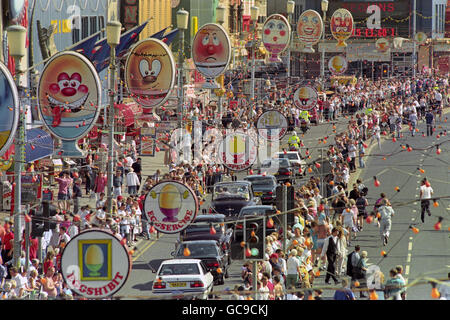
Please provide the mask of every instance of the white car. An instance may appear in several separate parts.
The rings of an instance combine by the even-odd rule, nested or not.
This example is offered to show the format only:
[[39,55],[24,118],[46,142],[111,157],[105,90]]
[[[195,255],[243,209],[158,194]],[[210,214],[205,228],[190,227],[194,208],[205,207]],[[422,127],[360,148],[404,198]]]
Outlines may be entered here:
[[[303,175],[306,168],[306,163],[301,157],[298,151],[287,151],[285,152],[277,152],[275,156],[277,158],[285,158],[289,159],[290,163],[294,166],[298,168],[299,166],[302,170]],[[298,170],[296,170],[296,175],[298,175]]]
[[208,270],[202,261],[198,259],[171,259],[162,262],[157,272],[152,289],[153,294],[164,295],[170,295],[176,298],[184,297],[188,299],[194,297],[202,299],[207,299],[209,294],[212,292],[214,282],[213,275]]

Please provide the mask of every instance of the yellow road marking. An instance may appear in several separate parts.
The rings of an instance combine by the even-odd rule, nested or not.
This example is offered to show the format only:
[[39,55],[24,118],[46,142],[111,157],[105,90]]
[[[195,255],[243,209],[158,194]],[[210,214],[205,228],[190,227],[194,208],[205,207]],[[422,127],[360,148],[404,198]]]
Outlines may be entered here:
[[140,253],[135,257],[134,257],[132,261],[134,262],[135,261],[144,253],[155,243],[161,238],[161,236],[159,239],[153,240],[150,244],[146,245],[143,249],[139,249]]

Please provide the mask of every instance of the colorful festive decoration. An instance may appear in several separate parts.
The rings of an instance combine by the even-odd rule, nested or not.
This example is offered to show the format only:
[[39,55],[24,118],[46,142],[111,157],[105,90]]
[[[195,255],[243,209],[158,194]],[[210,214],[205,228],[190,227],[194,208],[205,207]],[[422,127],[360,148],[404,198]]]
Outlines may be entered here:
[[304,43],[305,45],[303,52],[307,53],[311,53],[315,52],[312,46],[319,42],[322,36],[324,29],[322,18],[318,12],[314,10],[305,10],[301,15],[297,23],[297,36],[301,43]]
[[289,46],[290,42],[290,37],[291,29],[290,25],[288,21],[283,15],[277,14],[271,14],[266,20],[262,28],[262,42],[267,51],[270,53],[269,62],[282,62],[278,55],[281,53]]
[[353,27],[353,17],[351,12],[343,8],[338,8],[333,14],[330,21],[331,32],[334,38],[338,40],[337,47],[345,47],[348,45],[344,42],[352,35]]

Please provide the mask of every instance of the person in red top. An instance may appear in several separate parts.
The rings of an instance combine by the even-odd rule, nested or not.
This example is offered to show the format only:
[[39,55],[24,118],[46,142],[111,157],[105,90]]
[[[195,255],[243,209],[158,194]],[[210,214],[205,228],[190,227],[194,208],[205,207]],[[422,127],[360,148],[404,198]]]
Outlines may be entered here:
[[[37,238],[32,238],[30,235],[29,241],[30,245],[29,250],[29,260],[37,259],[38,243],[38,242]],[[26,251],[25,231],[23,235],[22,246],[22,250]]]
[[1,252],[2,258],[4,263],[5,263],[12,259],[13,255],[13,244],[14,234],[11,230],[12,223],[8,221],[9,222],[6,222],[4,227],[5,231],[5,233],[2,239],[1,244],[2,242]]

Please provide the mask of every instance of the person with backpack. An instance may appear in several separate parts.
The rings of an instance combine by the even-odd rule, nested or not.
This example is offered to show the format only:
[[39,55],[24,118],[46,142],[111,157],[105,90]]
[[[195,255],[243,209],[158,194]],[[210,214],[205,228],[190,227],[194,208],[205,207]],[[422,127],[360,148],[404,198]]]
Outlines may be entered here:
[[360,259],[360,253],[359,255],[360,250],[360,246],[356,244],[354,251],[351,252],[347,257],[347,261],[346,274],[351,277],[352,285],[356,280],[354,270],[356,267]]
[[368,254],[367,251],[362,251],[358,262],[354,268],[353,266],[353,271],[355,280],[359,280],[358,281],[360,284],[359,288],[361,289],[360,294],[360,298],[367,298],[367,295],[365,295],[363,290],[368,287],[367,286],[367,277],[366,275],[368,268],[367,262],[368,258],[367,259]]

